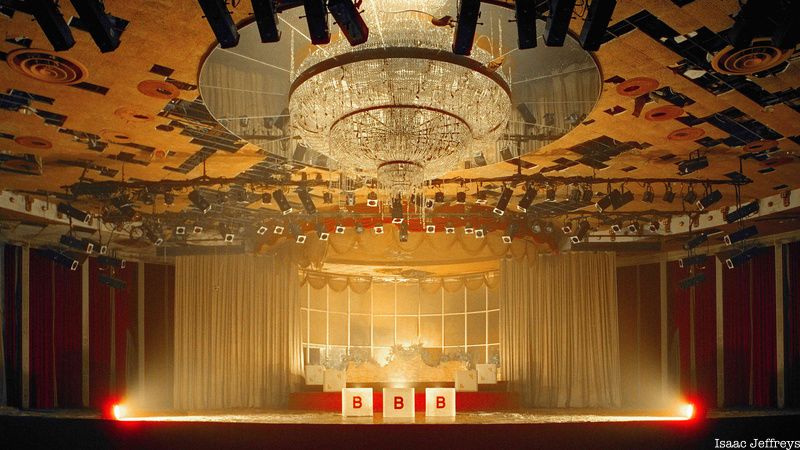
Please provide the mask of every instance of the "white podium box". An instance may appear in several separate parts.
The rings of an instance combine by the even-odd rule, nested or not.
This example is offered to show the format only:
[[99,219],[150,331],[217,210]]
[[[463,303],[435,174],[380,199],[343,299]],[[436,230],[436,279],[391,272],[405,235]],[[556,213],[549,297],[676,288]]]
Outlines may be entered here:
[[373,416],[373,392],[372,388],[344,388],[342,391],[342,417],[365,416]]
[[478,377],[478,384],[497,384],[497,366],[494,364],[476,364],[476,368]]
[[324,374],[325,370],[324,366],[318,365],[305,365],[305,381],[306,385],[315,385],[313,386],[323,385],[324,381]]
[[388,418],[415,418],[415,393],[414,388],[383,388],[383,417]]
[[431,417],[455,417],[456,413],[455,394],[455,388],[426,388],[426,416]]
[[478,390],[478,378],[476,370],[457,370],[455,376],[455,382],[456,390],[459,391],[474,392]]
[[345,388],[346,384],[346,375],[344,371],[332,369],[327,369],[324,371],[323,384],[323,392],[337,392],[341,391]]

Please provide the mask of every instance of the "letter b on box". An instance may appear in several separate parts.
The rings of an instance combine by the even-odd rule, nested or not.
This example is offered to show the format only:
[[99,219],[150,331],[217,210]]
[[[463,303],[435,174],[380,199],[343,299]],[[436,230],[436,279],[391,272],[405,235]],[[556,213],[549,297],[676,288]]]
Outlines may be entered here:
[[426,416],[433,417],[453,417],[456,415],[455,394],[455,388],[426,388]]
[[413,418],[415,415],[415,397],[413,388],[383,388],[383,416],[387,418]]
[[346,417],[351,416],[373,416],[373,395],[372,388],[346,388],[342,390],[342,415]]

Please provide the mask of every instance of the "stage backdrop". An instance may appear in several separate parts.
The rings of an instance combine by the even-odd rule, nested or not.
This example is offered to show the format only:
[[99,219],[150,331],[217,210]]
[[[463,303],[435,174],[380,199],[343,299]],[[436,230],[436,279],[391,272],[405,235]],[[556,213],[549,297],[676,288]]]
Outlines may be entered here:
[[621,400],[615,256],[611,253],[573,253],[564,255],[539,255],[520,261],[505,259],[501,265],[500,315],[500,357],[502,369],[509,383],[509,388],[520,393],[524,404],[535,407],[606,407],[619,406]]
[[302,381],[302,364],[297,270],[286,255],[268,256],[233,255],[176,257],[175,280],[175,307],[174,408],[187,410],[208,409],[275,407],[284,405],[292,388]]

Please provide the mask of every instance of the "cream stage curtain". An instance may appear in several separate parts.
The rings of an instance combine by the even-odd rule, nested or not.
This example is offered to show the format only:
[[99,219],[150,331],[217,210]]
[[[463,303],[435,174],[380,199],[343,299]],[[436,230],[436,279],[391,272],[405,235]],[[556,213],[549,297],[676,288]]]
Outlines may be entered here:
[[175,408],[188,410],[209,409],[278,407],[285,405],[289,394],[302,381],[301,326],[297,271],[287,255],[280,254],[271,256],[233,255],[176,257],[174,403]]
[[615,256],[611,253],[572,253],[563,255],[541,255],[522,261],[507,259],[501,263],[500,315],[500,356],[503,376],[509,383],[509,389],[521,393],[524,404],[534,407],[619,407],[621,388],[618,339]]

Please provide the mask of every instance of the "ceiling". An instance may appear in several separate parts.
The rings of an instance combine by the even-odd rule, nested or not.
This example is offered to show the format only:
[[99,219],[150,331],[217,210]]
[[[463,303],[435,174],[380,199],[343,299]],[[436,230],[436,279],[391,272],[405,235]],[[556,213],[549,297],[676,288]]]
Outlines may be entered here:
[[[67,218],[8,203],[14,194],[52,204],[64,201],[93,214],[97,219],[82,228],[83,235],[109,241],[120,251],[153,258],[159,250],[133,230],[145,222],[159,224],[166,240],[162,248],[182,248],[177,254],[191,253],[186,247],[235,245],[245,251],[261,251],[294,238],[291,232],[267,239],[253,234],[258,225],[292,228],[313,232],[321,224],[330,232],[340,224],[351,234],[358,223],[370,230],[379,223],[391,226],[389,206],[367,207],[365,198],[372,188],[292,151],[279,151],[238,138],[234,125],[217,121],[201,99],[201,67],[218,46],[197,2],[186,0],[107,1],[105,10],[126,24],[117,50],[102,54],[87,33],[73,26],[74,48],[55,54],[37,23],[28,14],[0,7],[0,59],[0,176],[0,214],[6,239],[39,244],[53,243],[69,229]],[[549,134],[528,128],[514,140],[511,132],[488,165],[458,169],[440,177],[448,181],[429,188],[426,198],[441,190],[445,199],[410,223],[409,232],[422,234],[426,224],[437,225],[434,235],[446,240],[445,227],[483,226],[497,240],[514,220],[523,225],[520,236],[531,236],[529,225],[538,220],[554,225],[554,233],[534,236],[536,242],[563,249],[568,248],[559,230],[565,220],[591,216],[592,233],[599,242],[608,238],[609,217],[596,217],[594,204],[606,190],[605,179],[616,180],[611,187],[633,191],[635,200],[619,210],[624,220],[665,221],[697,209],[680,201],[690,184],[672,183],[678,197],[672,204],[661,201],[666,179],[696,180],[692,188],[702,197],[706,180],[721,180],[722,199],[714,208],[731,207],[740,202],[769,197],[800,188],[800,72],[795,55],[769,47],[748,62],[755,74],[733,75],[718,72],[721,58],[732,55],[725,38],[741,5],[735,0],[630,0],[618,2],[600,50],[591,54],[601,77],[599,98],[590,100],[594,107],[565,133]],[[154,201],[134,198],[135,217],[120,218],[103,195],[75,195],[81,186],[96,190],[100,181],[153,187]],[[514,188],[514,206],[527,183],[557,186],[556,202],[544,201],[543,189],[526,215],[513,212],[500,217],[491,211],[503,186]],[[696,152],[708,158],[709,167],[679,178],[676,164]],[[262,193],[283,189],[298,212],[282,216],[276,202],[262,203]],[[655,241],[671,249],[678,238],[661,230],[634,234],[629,239]],[[204,197],[216,199],[209,214],[198,213],[186,196],[194,188],[201,189]],[[595,194],[590,201],[567,202],[571,183],[583,186],[589,179]],[[540,46],[532,50],[517,50],[514,57],[526,64],[560,50]],[[320,212],[316,215],[305,214],[294,189],[305,185]],[[238,1],[232,9],[234,20],[241,25],[252,21],[250,2]],[[790,217],[767,227],[770,233],[799,229],[791,212],[782,211]],[[734,188],[729,174],[740,171],[753,182]],[[176,235],[175,226],[204,227],[197,236]],[[413,260],[402,264],[385,255],[387,268],[415,267]],[[271,43],[247,49],[269,59]],[[656,194],[652,204],[640,200],[649,183]],[[77,15],[69,2],[60,2],[65,19]],[[576,14],[569,28],[578,35],[584,19]],[[775,67],[757,72],[770,57],[784,60]],[[54,226],[50,234],[30,231],[32,224]],[[163,186],[176,197],[172,205],[163,203]],[[466,205],[454,202],[457,191],[468,193]],[[488,196],[488,205],[474,204],[480,190]],[[233,244],[223,243],[225,230],[235,235]],[[561,125],[567,109],[554,107]],[[214,178],[236,178],[236,183],[215,183]],[[382,262],[365,257],[366,265],[378,267]],[[333,203],[323,203],[324,192],[333,194]],[[354,205],[348,205],[346,190],[354,193]],[[487,13],[503,1],[481,6]],[[59,57],[57,68],[47,54]],[[283,29],[284,42],[293,34]],[[561,87],[553,77],[553,92]],[[300,15],[299,9],[281,15]]]

